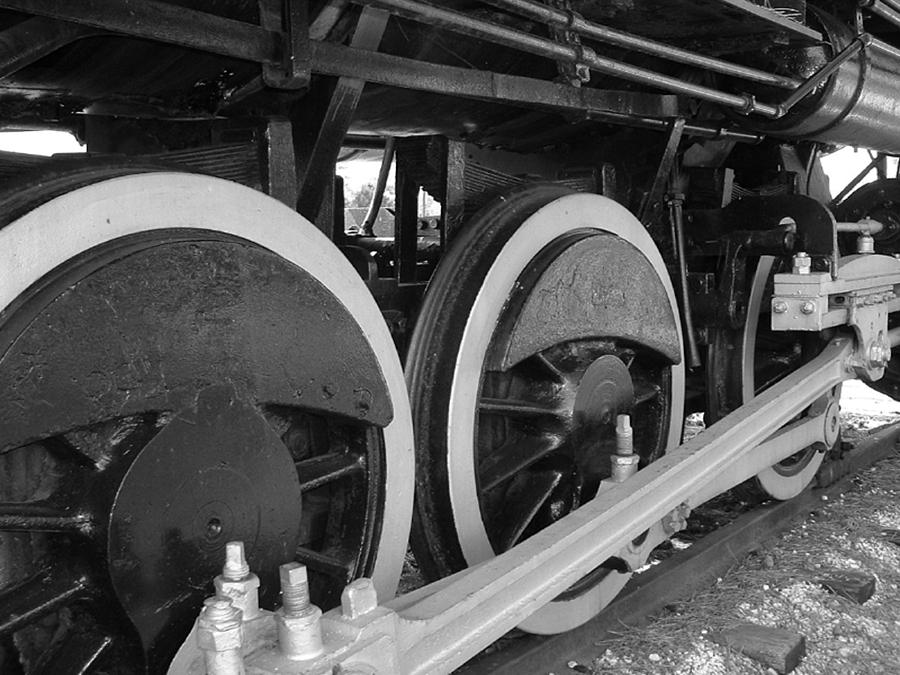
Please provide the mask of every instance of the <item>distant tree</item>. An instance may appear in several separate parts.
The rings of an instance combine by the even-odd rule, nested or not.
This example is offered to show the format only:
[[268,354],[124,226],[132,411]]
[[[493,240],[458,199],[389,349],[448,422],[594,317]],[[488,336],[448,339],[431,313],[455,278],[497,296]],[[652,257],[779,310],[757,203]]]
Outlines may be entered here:
[[350,192],[349,197],[346,202],[346,206],[350,208],[364,208],[368,207],[372,200],[374,193],[374,184],[370,183],[363,184],[357,192]]

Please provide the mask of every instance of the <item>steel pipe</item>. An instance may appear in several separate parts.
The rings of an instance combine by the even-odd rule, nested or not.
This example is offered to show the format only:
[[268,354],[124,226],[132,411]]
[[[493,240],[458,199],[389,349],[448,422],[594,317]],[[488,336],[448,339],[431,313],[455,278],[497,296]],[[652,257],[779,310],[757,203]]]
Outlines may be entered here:
[[780,115],[778,106],[760,103],[750,94],[732,94],[701,85],[688,82],[653,71],[617,61],[599,55],[589,48],[562,44],[475,17],[414,0],[353,0],[358,4],[380,7],[406,19],[433,26],[438,26],[447,30],[551,59],[574,64],[584,64],[594,71],[642,84],[651,87],[689,96],[735,109],[745,114],[757,113],[770,118],[776,118]]
[[801,85],[801,81],[791,77],[769,73],[758,69],[736,64],[675,47],[646,38],[604,26],[595,22],[587,20],[578,14],[528,0],[482,0],[488,4],[548,24],[576,32],[584,37],[608,44],[622,47],[675,62],[697,67],[706,70],[763,84],[789,89],[793,89]]
[[[494,101],[558,111],[574,112],[588,119],[611,124],[633,126],[664,131],[671,123],[662,117],[674,115],[675,111],[667,112],[660,107],[660,113],[624,112],[615,92],[607,92],[587,87],[577,88],[543,80],[429,63],[377,52],[365,51],[331,43],[311,41],[312,71],[319,74],[340,77],[347,76],[389,86],[488,101]],[[684,135],[758,144],[764,135],[734,128],[697,124],[685,124]],[[344,140],[345,147],[384,148],[383,141],[375,137],[349,136]]]
[[900,27],[900,7],[897,3],[893,2],[888,3],[883,0],[860,0],[860,6],[866,9],[871,13],[887,21],[897,27]]

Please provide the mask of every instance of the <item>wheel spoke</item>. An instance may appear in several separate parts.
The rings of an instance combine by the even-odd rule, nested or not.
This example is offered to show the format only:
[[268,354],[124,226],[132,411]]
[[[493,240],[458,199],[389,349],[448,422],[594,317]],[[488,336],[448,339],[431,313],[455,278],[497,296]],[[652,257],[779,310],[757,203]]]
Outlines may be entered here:
[[650,402],[660,397],[662,393],[661,387],[655,384],[635,382],[634,387],[635,391],[634,398],[634,405],[637,406]]
[[365,456],[345,453],[329,453],[300,461],[296,463],[297,470],[300,480],[301,491],[308,491],[348,476],[360,474],[365,471]]
[[565,374],[560,370],[542,353],[538,353],[533,356],[531,360],[545,372],[550,376],[551,380],[558,384],[565,384],[567,381]]
[[480,462],[479,471],[481,490],[486,491],[490,490],[529,466],[556,449],[562,444],[562,439],[557,436],[546,435],[538,437],[533,436],[525,437],[505,443]]
[[91,528],[92,523],[90,515],[74,509],[61,508],[46,502],[0,502],[0,531],[11,532],[17,531],[42,532],[85,532]]
[[85,675],[100,661],[103,656],[109,652],[113,644],[113,637],[95,628],[86,630],[72,631],[53,649],[46,653],[34,669],[35,675]]
[[89,588],[88,576],[75,568],[59,568],[51,566],[44,569],[25,580],[0,591],[0,636],[12,633],[80,597],[87,595]]
[[564,409],[551,404],[510,399],[484,398],[479,399],[479,411],[483,413],[490,413],[519,418],[533,418],[537,416],[551,416],[563,419],[567,414]]
[[348,562],[326,553],[320,553],[304,547],[299,547],[296,552],[296,557],[297,561],[302,563],[312,570],[346,583],[351,580],[354,566],[352,562]]
[[498,542],[502,550],[507,550],[518,542],[543,505],[549,498],[562,479],[562,474],[558,471],[530,472],[517,478],[505,496],[503,511],[499,521],[501,534]]

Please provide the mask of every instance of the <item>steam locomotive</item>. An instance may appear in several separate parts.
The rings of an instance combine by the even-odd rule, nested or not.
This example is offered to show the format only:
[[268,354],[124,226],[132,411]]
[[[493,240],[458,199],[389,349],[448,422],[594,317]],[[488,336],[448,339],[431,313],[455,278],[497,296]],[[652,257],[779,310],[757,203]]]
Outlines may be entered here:
[[[895,398],[900,397],[900,365],[891,356],[900,281],[900,181],[888,171],[900,148],[900,2],[893,0],[163,0],[0,0],[0,119],[5,130],[68,130],[87,147],[85,156],[0,154],[0,667],[3,673],[210,672],[314,672],[355,672],[447,672],[514,625],[542,635],[571,629],[603,611],[655,545],[681,527],[688,509],[733,486],[782,501],[800,494],[839,447],[840,381],[857,377]],[[382,153],[382,166],[364,224],[350,229],[337,163],[356,152]],[[832,196],[820,159],[843,145],[869,149],[872,163],[845,191]],[[409,543],[417,567],[432,585],[393,600]],[[374,231],[391,165],[397,167],[392,231]],[[441,205],[437,229],[423,225],[416,206],[423,191]],[[683,417],[704,412],[709,431],[682,446]],[[870,170],[878,180],[854,190]]]

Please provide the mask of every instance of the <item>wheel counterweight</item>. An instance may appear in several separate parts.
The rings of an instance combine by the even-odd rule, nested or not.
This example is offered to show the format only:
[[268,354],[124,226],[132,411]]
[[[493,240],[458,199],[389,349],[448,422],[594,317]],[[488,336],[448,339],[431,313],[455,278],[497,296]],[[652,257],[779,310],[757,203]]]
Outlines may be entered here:
[[[13,637],[27,672],[42,672],[90,631],[100,647],[84,658],[87,665],[113,659],[127,672],[163,672],[190,628],[212,577],[219,571],[226,541],[244,540],[250,564],[260,572],[262,603],[272,608],[278,594],[277,565],[294,558],[308,565],[314,602],[335,606],[345,583],[358,575],[372,576],[385,598],[394,593],[403,559],[411,505],[412,443],[410,416],[400,365],[380,312],[357,275],[336,249],[306,220],[260,193],[215,178],[159,172],[117,177],[113,175],[49,180],[33,196],[36,206],[0,231],[0,267],[7,271],[0,287],[0,462],[6,475],[0,508],[6,590],[0,593],[0,634]],[[57,636],[49,641],[37,624],[48,615],[57,619]],[[71,190],[47,202],[62,179]],[[44,594],[27,591],[38,582]]]
[[[641,224],[616,202],[594,195],[577,195],[555,186],[531,186],[519,190],[484,210],[457,239],[432,281],[412,341],[406,368],[418,431],[419,476],[413,546],[425,572],[437,578],[487,559],[511,547],[590,500],[610,473],[610,457],[615,451],[615,415],[631,414],[635,430],[635,447],[644,466],[680,441],[684,374],[681,359],[681,336],[671,287],[658,252]],[[589,619],[612,599],[627,579],[624,562],[611,559],[522,626],[534,632],[562,632]]]

